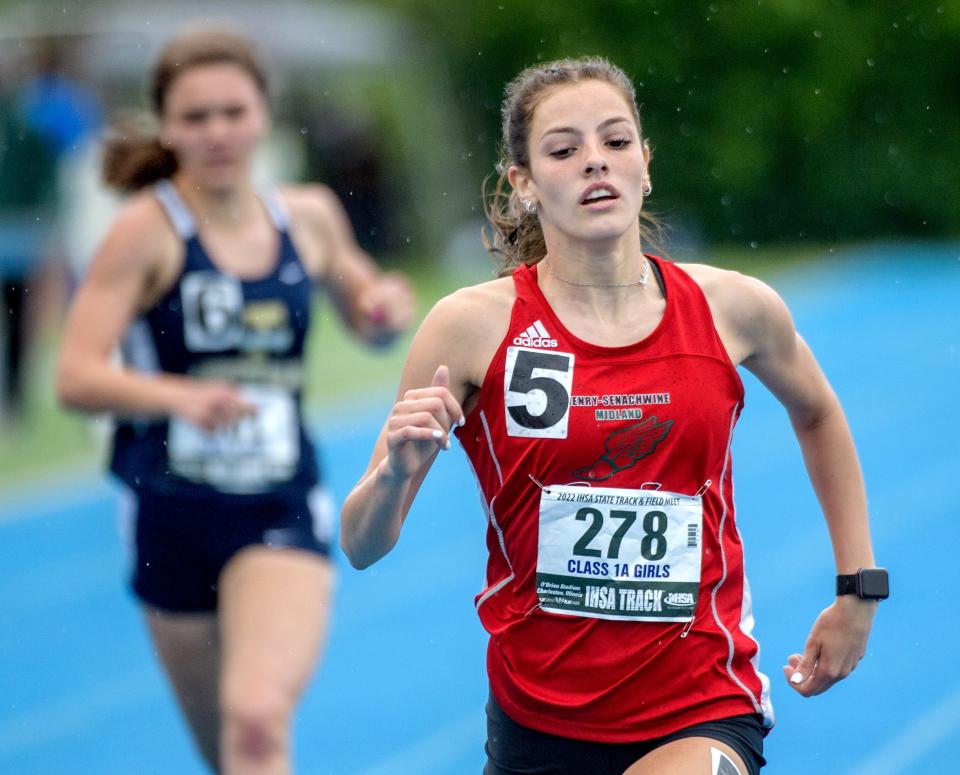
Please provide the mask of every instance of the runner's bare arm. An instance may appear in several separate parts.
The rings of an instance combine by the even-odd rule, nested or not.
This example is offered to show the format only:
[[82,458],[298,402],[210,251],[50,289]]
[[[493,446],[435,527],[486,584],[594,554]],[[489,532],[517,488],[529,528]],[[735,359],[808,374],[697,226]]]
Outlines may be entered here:
[[111,362],[114,350],[136,314],[154,302],[169,270],[168,256],[178,249],[177,241],[152,197],[146,194],[132,200],[118,217],[96,255],[72,302],[67,318],[57,371],[56,388],[59,401],[71,408],[90,412],[107,411],[122,415],[159,416],[178,414],[204,428],[231,422],[251,409],[230,386],[217,383],[199,384],[184,377],[166,374],[143,374],[122,367]]
[[354,567],[365,568],[387,554],[395,544],[411,504],[437,453],[448,446],[450,428],[463,420],[463,402],[479,381],[477,374],[482,372],[483,345],[477,341],[485,337],[473,323],[481,313],[471,299],[477,296],[473,289],[464,289],[440,301],[428,315],[413,340],[401,378],[396,402],[379,436],[365,474],[347,498],[342,511],[341,545]]
[[412,290],[403,275],[393,272],[381,272],[369,255],[360,247],[343,206],[333,191],[324,185],[315,184],[286,190],[285,194],[296,223],[305,224],[320,247],[321,256],[308,267],[308,271],[325,286],[343,321],[358,336],[372,345],[381,346],[389,344],[411,324],[414,310]]
[[[837,571],[845,575],[874,565],[864,484],[855,446],[842,407],[810,350],[796,330],[787,307],[774,291],[757,280],[737,275],[737,311],[729,318],[745,344],[743,365],[756,375],[786,408],[804,456],[806,467],[829,528]],[[877,603],[843,595],[821,613],[812,629],[802,655],[793,655],[783,670],[792,687],[804,696],[818,694],[849,674],[863,656]]]

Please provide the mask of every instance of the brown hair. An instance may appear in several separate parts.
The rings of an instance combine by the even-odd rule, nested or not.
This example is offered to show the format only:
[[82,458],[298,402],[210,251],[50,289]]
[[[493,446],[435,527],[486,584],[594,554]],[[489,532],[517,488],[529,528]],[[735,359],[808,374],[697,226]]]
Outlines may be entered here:
[[[546,252],[543,234],[537,215],[524,209],[517,193],[508,185],[507,174],[511,165],[529,168],[529,134],[535,110],[545,94],[551,87],[591,80],[603,81],[619,90],[631,108],[639,131],[641,125],[634,86],[624,71],[604,58],[586,57],[577,59],[564,59],[526,68],[507,85],[501,109],[502,125],[501,158],[498,164],[496,182],[489,189],[492,173],[484,182],[482,190],[486,217],[492,230],[492,236],[485,231],[483,238],[484,246],[500,261],[499,276],[505,276],[521,264],[533,265],[541,260]],[[656,245],[660,242],[661,228],[655,217],[641,211],[639,218],[643,240]]]
[[[163,115],[167,95],[172,84],[178,76],[193,67],[210,64],[232,64],[241,68],[249,75],[263,95],[267,95],[267,80],[265,71],[251,43],[243,37],[224,30],[206,28],[183,33],[172,39],[163,49],[152,71],[150,93],[153,110],[158,117]],[[102,171],[104,181],[109,185],[123,191],[134,191],[171,176],[177,171],[178,163],[173,151],[161,144],[155,133],[146,131],[134,121],[126,120],[117,124],[105,143]]]

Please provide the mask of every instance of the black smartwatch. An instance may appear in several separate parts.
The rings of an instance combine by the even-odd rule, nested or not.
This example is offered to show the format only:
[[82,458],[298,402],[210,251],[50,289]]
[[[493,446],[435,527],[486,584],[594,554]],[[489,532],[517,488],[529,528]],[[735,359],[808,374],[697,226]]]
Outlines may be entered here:
[[858,570],[855,574],[845,575],[837,575],[836,594],[841,595],[854,594],[861,599],[868,600],[882,600],[889,597],[889,582],[887,570],[882,568],[864,568]]

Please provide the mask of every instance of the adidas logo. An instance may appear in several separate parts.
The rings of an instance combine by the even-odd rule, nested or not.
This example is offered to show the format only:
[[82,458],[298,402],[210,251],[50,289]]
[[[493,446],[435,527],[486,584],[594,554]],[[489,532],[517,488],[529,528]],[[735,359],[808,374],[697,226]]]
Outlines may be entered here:
[[526,329],[523,333],[515,337],[513,341],[514,345],[520,345],[529,347],[546,348],[556,348],[558,344],[557,340],[550,337],[549,333],[540,320],[536,320],[533,324]]

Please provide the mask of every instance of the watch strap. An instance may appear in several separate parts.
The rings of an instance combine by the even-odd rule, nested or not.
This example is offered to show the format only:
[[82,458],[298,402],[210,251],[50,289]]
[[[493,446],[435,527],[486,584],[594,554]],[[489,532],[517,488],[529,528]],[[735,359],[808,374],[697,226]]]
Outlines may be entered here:
[[847,575],[836,575],[836,595],[838,596],[858,593],[857,592],[857,578],[856,574],[851,574]]

